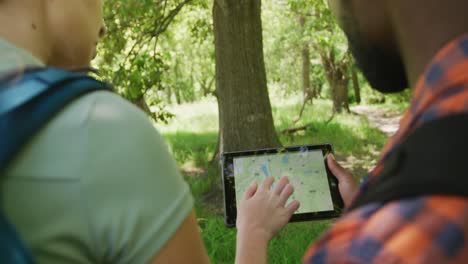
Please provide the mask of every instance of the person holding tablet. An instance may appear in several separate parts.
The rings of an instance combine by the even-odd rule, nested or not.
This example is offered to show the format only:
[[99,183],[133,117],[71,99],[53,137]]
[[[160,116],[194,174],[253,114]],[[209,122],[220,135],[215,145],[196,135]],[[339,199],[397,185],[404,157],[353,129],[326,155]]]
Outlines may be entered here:
[[466,166],[466,157],[468,125],[468,22],[466,13],[468,0],[327,0],[348,38],[351,50],[357,62],[373,88],[383,92],[398,92],[412,86],[411,104],[402,119],[400,128],[387,144],[378,164],[353,198],[348,212],[316,243],[309,249],[303,259],[304,263],[468,263],[468,200]]

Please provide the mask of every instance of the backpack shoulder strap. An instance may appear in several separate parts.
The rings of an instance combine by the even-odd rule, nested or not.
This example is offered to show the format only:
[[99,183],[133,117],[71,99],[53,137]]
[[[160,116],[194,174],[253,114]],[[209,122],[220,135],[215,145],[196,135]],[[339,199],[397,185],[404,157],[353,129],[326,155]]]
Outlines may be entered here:
[[13,225],[11,225],[2,211],[0,211],[0,263],[29,264],[35,263],[31,254],[26,248],[15,229]]
[[434,121],[420,127],[413,133],[399,146],[393,152],[384,166],[382,173],[371,182],[368,189],[354,202],[350,209],[354,209],[363,205],[375,202],[385,203],[397,200],[431,195],[460,196],[468,197],[467,153],[468,149],[468,114],[458,114]]
[[85,94],[99,90],[111,90],[110,85],[83,74],[73,73],[53,68],[46,68],[35,71],[27,72],[19,79],[7,79],[0,82],[0,177],[6,169],[8,165],[18,153],[23,146],[32,138],[34,134],[46,125],[58,112],[75,99]]
[[[110,85],[96,80],[86,75],[72,73],[52,68],[46,68],[32,71],[28,71],[19,78],[7,78],[0,81],[0,178],[4,173],[8,166],[21,149],[33,136],[36,132],[42,128],[64,107],[78,97],[93,91],[110,89]],[[27,249],[13,226],[0,209],[0,263],[34,264],[33,256]]]

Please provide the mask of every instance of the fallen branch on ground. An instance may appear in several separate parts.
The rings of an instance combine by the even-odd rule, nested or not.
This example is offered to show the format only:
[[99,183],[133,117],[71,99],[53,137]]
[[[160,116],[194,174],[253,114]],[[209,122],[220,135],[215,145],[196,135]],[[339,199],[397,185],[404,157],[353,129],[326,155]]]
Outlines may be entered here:
[[287,135],[291,135],[301,131],[305,131],[313,127],[313,125],[314,124],[310,123],[303,126],[290,128],[284,129],[280,132],[283,134]]

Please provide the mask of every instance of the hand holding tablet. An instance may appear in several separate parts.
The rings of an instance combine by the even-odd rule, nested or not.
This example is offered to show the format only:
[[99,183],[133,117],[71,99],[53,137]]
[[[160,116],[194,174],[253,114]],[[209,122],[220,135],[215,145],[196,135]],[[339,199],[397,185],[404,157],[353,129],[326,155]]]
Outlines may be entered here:
[[[298,200],[302,204],[290,221],[302,221],[338,217],[343,209],[343,202],[338,190],[338,182],[328,168],[326,160],[327,155],[332,152],[331,144],[321,145],[292,147],[277,149],[268,149],[230,153],[223,153],[222,158],[222,169],[225,204],[225,220],[227,225],[231,227],[235,226],[238,206],[244,194],[253,181],[260,184],[270,177],[274,177],[276,184],[282,184],[279,178],[287,176],[295,191],[285,205],[294,200]],[[276,187],[274,183],[272,188]]]

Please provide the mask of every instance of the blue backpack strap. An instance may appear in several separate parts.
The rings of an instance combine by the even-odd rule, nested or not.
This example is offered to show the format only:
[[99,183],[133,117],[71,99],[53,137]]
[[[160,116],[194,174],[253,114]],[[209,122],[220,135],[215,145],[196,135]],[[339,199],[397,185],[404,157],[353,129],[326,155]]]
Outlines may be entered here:
[[13,225],[11,225],[2,211],[0,211],[0,263],[25,264],[30,264],[34,263],[31,253],[27,250],[16,231]]
[[[32,138],[42,128],[61,110],[75,99],[88,93],[100,90],[111,90],[111,86],[88,76],[52,68],[47,68],[31,71],[26,71],[19,79],[9,78],[0,81],[0,180],[9,165],[20,151]],[[8,221],[4,213],[0,209],[0,263],[8,263],[27,264],[34,263],[31,253],[27,250],[13,226]]]
[[105,83],[83,74],[73,73],[53,68],[47,68],[24,74],[20,80],[12,81],[0,82],[0,135],[2,135],[0,139],[0,175],[5,171],[8,165],[18,153],[23,146],[31,139],[33,135],[47,124],[58,112],[75,99],[83,95],[94,91],[111,89],[110,84]]

